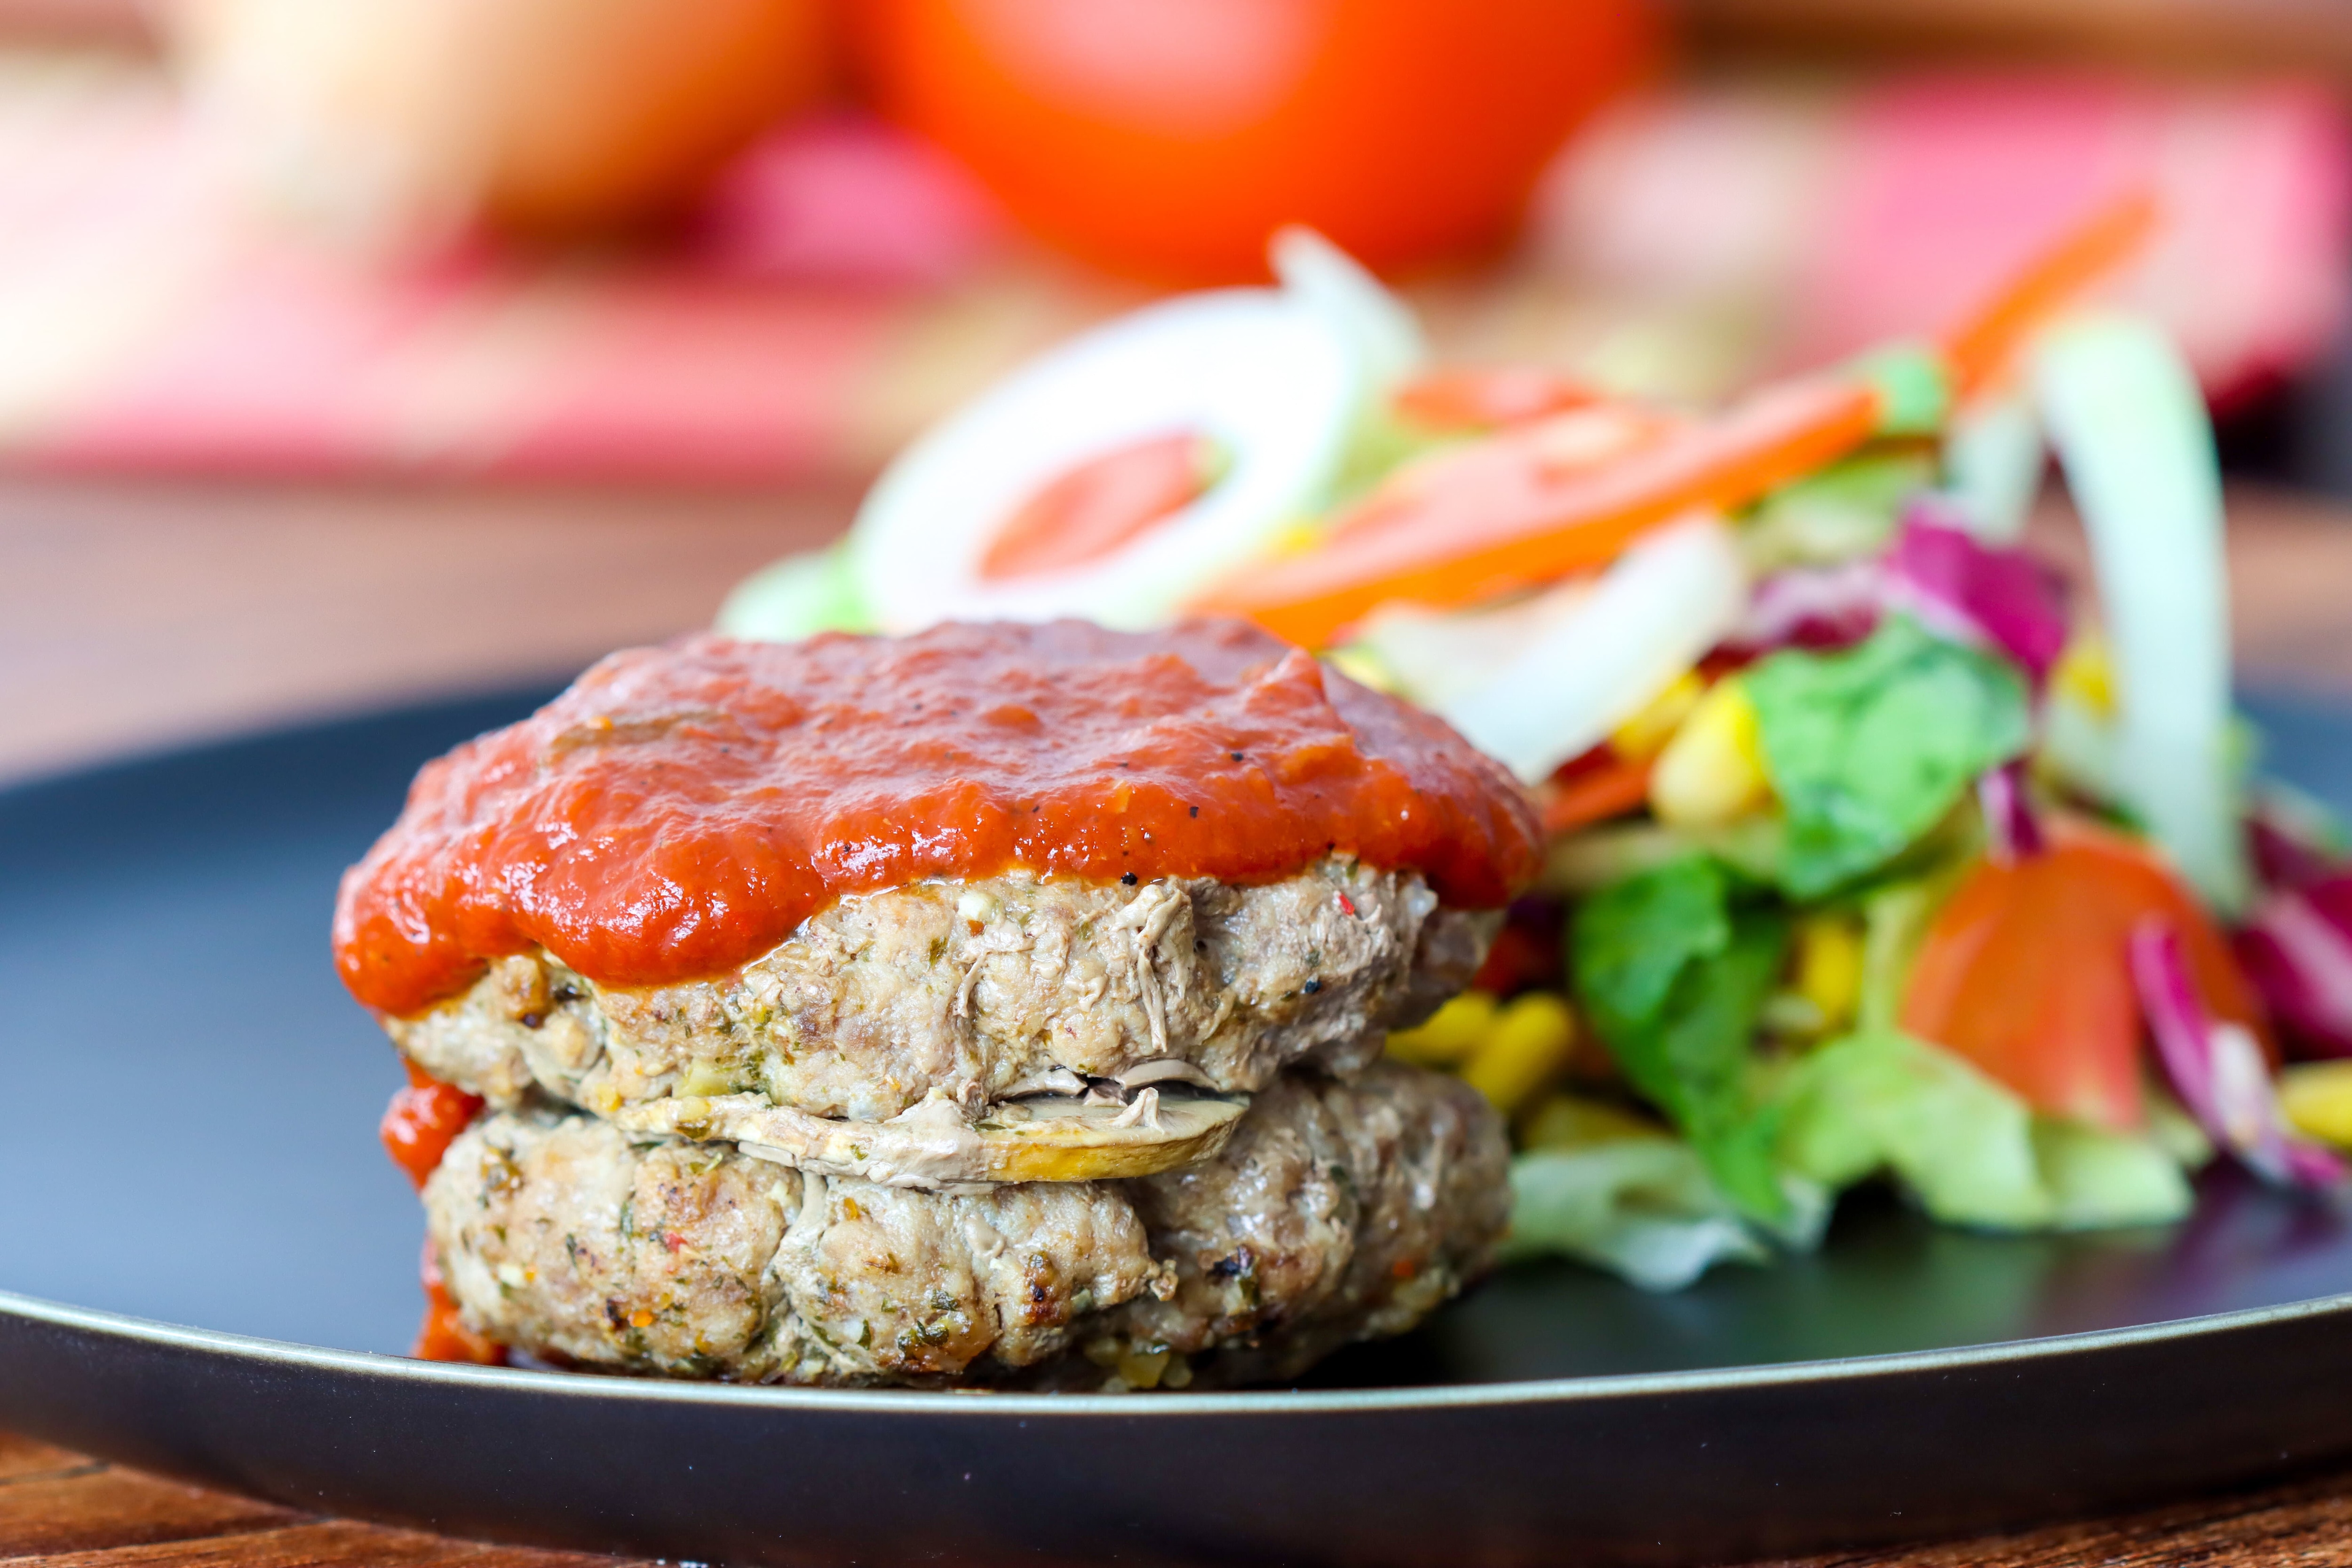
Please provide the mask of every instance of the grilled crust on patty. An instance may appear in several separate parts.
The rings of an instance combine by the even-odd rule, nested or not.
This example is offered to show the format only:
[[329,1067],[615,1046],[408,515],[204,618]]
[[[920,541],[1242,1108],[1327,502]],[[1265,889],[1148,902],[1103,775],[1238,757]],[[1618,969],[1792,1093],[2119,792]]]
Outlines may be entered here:
[[973,1112],[1058,1068],[1105,1079],[1169,1058],[1190,1065],[1218,1091],[1255,1092],[1293,1064],[1348,1076],[1379,1055],[1388,1029],[1417,1023],[1473,975],[1500,916],[1444,910],[1416,873],[1381,872],[1334,857],[1283,880],[1251,887],[1180,879],[1129,886],[1015,873],[972,882],[933,881],[841,900],[734,976],[650,989],[603,988],[541,952],[502,960],[466,993],[422,1015],[385,1023],[403,1052],[428,1074],[510,1109],[538,1092],[601,1114],[667,1097],[751,1094],[819,1116],[882,1121],[940,1094]]
[[1346,1341],[1403,1331],[1485,1268],[1507,1219],[1507,1145],[1498,1119],[1475,1093],[1443,1076],[1381,1061],[1349,1084],[1302,1072],[1265,1089],[1221,1156],[1184,1171],[1120,1182],[1030,1184],[957,1195],[805,1175],[719,1145],[641,1144],[593,1118],[493,1111],[459,1137],[425,1189],[429,1231],[467,1321],[497,1340],[563,1365],[656,1375],[834,1385],[976,1384],[1060,1387],[1218,1384],[1287,1376]]

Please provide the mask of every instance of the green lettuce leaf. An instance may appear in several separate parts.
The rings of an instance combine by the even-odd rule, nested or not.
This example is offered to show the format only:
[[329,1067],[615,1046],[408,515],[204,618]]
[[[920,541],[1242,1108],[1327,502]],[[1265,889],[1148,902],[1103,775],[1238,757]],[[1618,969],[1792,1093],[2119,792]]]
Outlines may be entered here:
[[1743,548],[1759,575],[1793,565],[1832,564],[1876,554],[1893,537],[1904,500],[1935,482],[1934,461],[1916,451],[1875,451],[1835,464],[1793,481],[1767,496],[1746,520],[1742,531]]
[[781,559],[746,577],[730,593],[716,619],[716,629],[733,637],[760,641],[797,641],[827,630],[863,632],[877,630],[845,551],[838,545]]
[[1742,678],[1757,711],[1767,771],[1786,811],[1789,828],[1780,885],[1795,900],[1814,898],[1882,866],[1939,824],[1979,773],[2021,752],[2031,738],[2027,691],[2019,671],[1992,655],[1937,639],[1907,617],[1895,616],[1859,647],[1831,654],[1786,649],[1759,662]]
[[1889,1029],[1859,1033],[1822,1047],[1796,1063],[1780,1087],[1777,1154],[1791,1172],[1832,1188],[1844,1187],[1883,1171],[1893,1173],[1932,1217],[1944,1223],[1993,1230],[2084,1229],[2168,1222],[2187,1213],[2192,1198],[2180,1165],[2154,1142],[2035,1115],[2017,1096],[1950,1052]]
[[1757,1019],[1780,973],[1787,939],[1786,916],[1772,909],[1735,904],[1731,879],[1720,863],[1691,855],[1602,889],[1580,908],[1570,935],[1570,957],[1580,1000],[1632,1084],[1685,1134],[1723,1193],[1743,1212],[1766,1221],[1781,1219],[1789,1207],[1774,1165],[1772,1118],[1756,1092],[1752,1043]]
[[1511,1167],[1512,1221],[1501,1252],[1506,1260],[1557,1253],[1607,1270],[1646,1290],[1671,1291],[1685,1288],[1717,1261],[1767,1262],[1770,1251],[1717,1192],[1703,1163],[1686,1142],[1660,1136],[1615,1140],[1573,1149],[1545,1149],[1517,1155]]

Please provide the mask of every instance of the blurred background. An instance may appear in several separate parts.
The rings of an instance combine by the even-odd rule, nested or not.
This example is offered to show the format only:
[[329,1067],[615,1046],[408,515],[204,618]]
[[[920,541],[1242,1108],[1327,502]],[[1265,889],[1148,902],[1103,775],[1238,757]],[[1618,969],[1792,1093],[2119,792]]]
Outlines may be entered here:
[[2124,190],[2156,191],[2166,226],[2134,288],[2185,346],[2220,419],[2230,472],[2241,658],[2252,679],[2352,689],[2352,10],[2336,0],[0,0],[0,780],[311,712],[562,676],[609,647],[699,626],[744,572],[838,532],[878,465],[921,426],[1040,347],[1171,287],[1257,279],[1269,230],[1305,220],[1378,268],[1423,311],[1444,363],[1534,362],[1627,394],[1698,401],[1947,319],[2021,258]]

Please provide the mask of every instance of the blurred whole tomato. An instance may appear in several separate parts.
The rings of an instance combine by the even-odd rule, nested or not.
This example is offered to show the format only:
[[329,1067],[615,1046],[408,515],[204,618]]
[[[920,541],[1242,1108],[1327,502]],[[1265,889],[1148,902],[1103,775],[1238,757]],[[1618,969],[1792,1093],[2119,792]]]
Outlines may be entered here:
[[269,204],[365,244],[406,249],[478,223],[546,235],[603,230],[660,217],[689,198],[710,169],[776,119],[820,96],[831,79],[829,18],[821,0],[173,0],[175,38],[201,105],[225,135],[233,162]]
[[1657,37],[1647,0],[856,0],[856,48],[883,109],[960,157],[1033,229],[1078,253],[1127,270],[1186,282],[1261,276],[1267,235],[1285,222],[1307,222],[1373,265],[1392,267],[1475,248],[1505,234],[1544,162],[1583,115],[1646,65]]

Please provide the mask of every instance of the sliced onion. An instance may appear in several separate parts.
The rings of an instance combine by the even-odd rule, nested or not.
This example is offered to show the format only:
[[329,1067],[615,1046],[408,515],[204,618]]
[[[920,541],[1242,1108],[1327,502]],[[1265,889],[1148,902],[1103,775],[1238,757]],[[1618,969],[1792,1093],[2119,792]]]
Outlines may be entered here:
[[1437,711],[1472,742],[1531,784],[1546,778],[1563,763],[1583,752],[1643,708],[1736,627],[1747,605],[1748,583],[1742,557],[1731,531],[1712,514],[1696,514],[1645,536],[1601,574],[1582,603],[1535,637],[1517,657],[1476,689],[1437,705]]
[[2277,889],[2264,897],[2235,940],[2238,957],[2273,1015],[2299,1044],[2322,1056],[2352,1056],[2352,877],[2338,877],[2305,887]]
[[2249,882],[2230,759],[2231,678],[2221,492],[2210,423],[2192,373],[2159,328],[2136,318],[2086,316],[2053,331],[2033,358],[2034,392],[2089,537],[2117,668],[2120,704],[2118,785],[2159,843],[2204,897],[2227,914],[2245,907]]
[[1356,350],[1365,391],[1375,395],[1400,383],[1425,360],[1428,347],[1414,313],[1354,258],[1313,230],[1295,224],[1277,231],[1269,246],[1269,260],[1285,290],[1296,300],[1320,314],[1340,331]]
[[1491,607],[1452,613],[1394,601],[1370,616],[1356,640],[1391,678],[1399,692],[1422,706],[1439,709],[1472,695],[1494,681],[1549,630],[1574,616],[1591,594],[1594,580],[1580,576],[1535,595]]
[[2042,853],[2047,841],[2025,787],[2023,760],[2018,759],[1981,774],[1978,783],[1978,795],[1988,837],[1987,857],[1999,864],[2009,864]]
[[1889,611],[1902,611],[1946,638],[1995,650],[2020,666],[2039,685],[2064,650],[2068,629],[2063,584],[2054,574],[2023,551],[1984,543],[1961,526],[1949,503],[1922,495],[1906,507],[1901,530],[1885,555],[1831,566],[1790,568],[1761,583],[1731,644],[1744,651],[1761,652],[1782,647],[1837,647],[1861,641]]
[[1948,493],[1970,532],[1989,544],[2011,544],[2021,538],[2048,461],[2042,432],[2029,397],[2015,391],[1970,403],[1955,415],[1944,442],[1944,460],[1950,485]]
[[2347,870],[2347,858],[2352,858],[2341,826],[2325,805],[2276,780],[2265,780],[2256,783],[2246,817],[2248,845],[2256,878],[2263,888],[2304,889],[2331,879]]
[[2161,1065],[2184,1106],[2215,1142],[2263,1178],[2280,1185],[2324,1186],[2343,1180],[2347,1168],[2333,1153],[2291,1137],[2260,1047],[2242,1026],[2211,1020],[2190,976],[2177,931],[2162,916],[2150,916],[2135,928],[2127,944],[2132,974]]
[[1727,641],[1739,652],[1758,655],[1789,647],[1818,650],[1845,647],[1867,639],[1884,616],[1888,595],[1885,574],[1877,559],[1866,559],[1829,566],[1797,566],[1773,574],[1757,586],[1741,622]]
[[1932,627],[1950,626],[2002,653],[2027,671],[2038,687],[2064,651],[2069,631],[2063,584],[2053,572],[2021,550],[1986,544],[1967,531],[1948,508],[1927,497],[1919,497],[1906,510],[1902,528],[1885,564],[1896,600]]
[[[948,618],[1045,619],[1075,615],[1129,628],[1160,624],[1206,584],[1263,552],[1283,529],[1323,508],[1346,460],[1360,416],[1378,400],[1377,379],[1396,344],[1330,274],[1337,263],[1326,256],[1314,264],[1317,290],[1227,289],[1179,297],[1123,317],[1044,354],[925,434],[892,464],[862,505],[848,545],[858,588],[884,630],[902,633]],[[1107,453],[1177,432],[1214,442],[1229,465],[1206,492],[1115,548],[1066,569],[990,581],[982,564],[1010,518],[1048,485]]]

